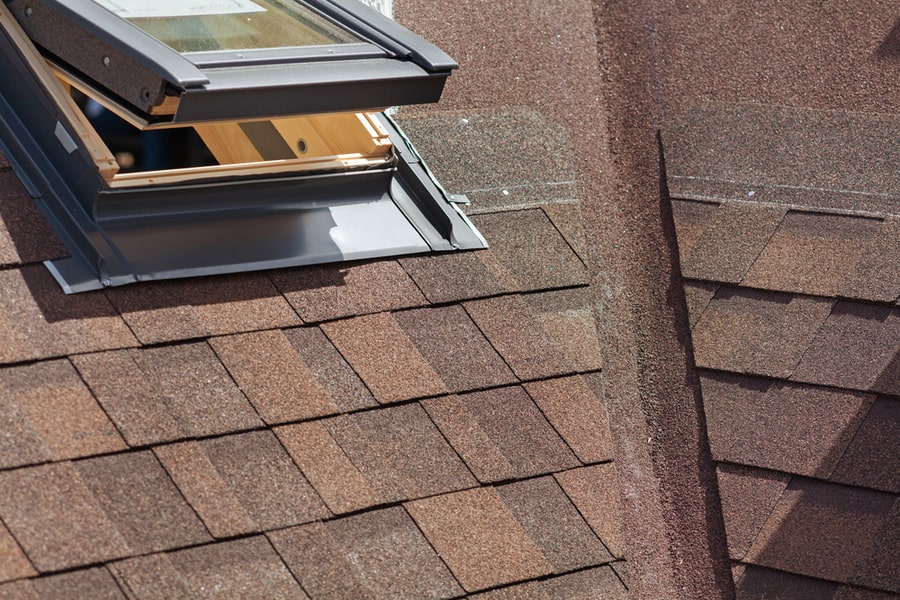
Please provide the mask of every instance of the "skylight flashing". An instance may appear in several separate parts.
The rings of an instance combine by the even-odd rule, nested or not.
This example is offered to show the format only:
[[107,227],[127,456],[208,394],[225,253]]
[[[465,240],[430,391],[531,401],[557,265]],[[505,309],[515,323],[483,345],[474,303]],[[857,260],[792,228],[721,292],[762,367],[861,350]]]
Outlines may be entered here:
[[[409,60],[339,56],[339,70],[320,47],[306,48],[321,55],[309,61],[280,65],[277,48],[265,60],[236,67],[210,67],[202,61],[204,82],[178,89],[164,81],[164,92],[149,114],[75,66],[68,58],[35,46],[18,23],[36,17],[36,11],[26,15],[19,0],[8,3],[24,11],[16,20],[5,4],[0,4],[0,78],[22,84],[0,90],[0,144],[73,257],[46,265],[68,293],[145,280],[215,274],[432,251],[486,247],[485,241],[433,178],[396,125],[387,116],[376,111],[347,109],[365,99],[368,107],[386,106],[397,91],[408,100],[423,101],[440,89],[448,73],[422,77],[410,88],[399,74],[423,69]],[[79,92],[121,117],[137,132],[189,132],[209,156],[200,161],[152,168],[138,161],[132,171],[108,133],[85,114]],[[93,4],[88,0],[39,0],[46,4]],[[380,66],[366,74],[374,59]]]

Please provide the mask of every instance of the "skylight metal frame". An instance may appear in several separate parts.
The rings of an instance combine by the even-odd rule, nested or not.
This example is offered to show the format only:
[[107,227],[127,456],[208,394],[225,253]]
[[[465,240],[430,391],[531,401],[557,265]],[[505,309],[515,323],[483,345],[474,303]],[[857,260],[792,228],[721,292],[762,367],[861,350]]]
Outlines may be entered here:
[[459,199],[444,192],[396,124],[384,114],[374,116],[380,129],[390,137],[392,162],[368,169],[317,171],[262,171],[250,176],[224,173],[220,176],[157,184],[151,178],[137,186],[114,186],[116,164],[41,54],[6,8],[0,3],[0,131],[0,145],[29,192],[72,256],[46,264],[67,294],[140,281],[226,273],[434,251],[485,248],[487,243],[458,208]]

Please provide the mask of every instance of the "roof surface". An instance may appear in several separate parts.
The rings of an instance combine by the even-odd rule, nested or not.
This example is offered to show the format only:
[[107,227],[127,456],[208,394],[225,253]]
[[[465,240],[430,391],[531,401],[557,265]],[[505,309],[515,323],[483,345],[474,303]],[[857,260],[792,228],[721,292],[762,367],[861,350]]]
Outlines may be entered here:
[[900,51],[896,9],[885,2],[853,2],[825,9],[817,3],[661,2],[606,3],[461,0],[438,11],[418,0],[396,4],[396,18],[449,52],[461,64],[438,106],[400,109],[398,120],[448,190],[474,200],[467,213],[492,246],[482,251],[143,284],[65,297],[40,262],[66,254],[2,154],[0,167],[0,597],[609,598],[830,598],[886,598],[899,596],[900,466],[900,161],[896,145]]

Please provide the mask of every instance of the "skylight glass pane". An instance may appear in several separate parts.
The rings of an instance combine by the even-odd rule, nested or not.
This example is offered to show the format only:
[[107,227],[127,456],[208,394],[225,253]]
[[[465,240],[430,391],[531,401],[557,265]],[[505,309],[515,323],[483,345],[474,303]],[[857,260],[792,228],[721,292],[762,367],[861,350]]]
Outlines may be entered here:
[[136,0],[94,0],[100,5],[128,21],[177,51],[186,52],[238,50],[357,43],[361,40],[316,13],[307,7],[292,0]]

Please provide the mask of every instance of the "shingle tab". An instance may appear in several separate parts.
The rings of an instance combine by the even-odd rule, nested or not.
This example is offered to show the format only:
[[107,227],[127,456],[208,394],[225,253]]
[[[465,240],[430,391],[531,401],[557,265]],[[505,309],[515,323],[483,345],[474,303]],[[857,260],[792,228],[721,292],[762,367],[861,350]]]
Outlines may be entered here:
[[817,213],[789,212],[744,279],[743,284],[754,287],[827,296],[843,295],[847,280],[855,273],[858,263],[876,235],[881,224],[880,220]]
[[622,511],[620,503],[619,488],[613,462],[601,465],[579,468],[555,474],[557,481],[587,522],[616,559],[625,557],[625,541],[622,520]]
[[503,584],[550,574],[553,568],[503,502],[493,488],[480,488],[472,490],[439,496],[408,503],[407,508],[426,537],[465,589],[470,592]]
[[431,303],[443,303],[494,295],[503,292],[503,288],[478,257],[478,252],[465,252],[402,258],[399,262]]
[[703,282],[685,281],[684,288],[685,298],[688,311],[691,329],[693,328],[699,320],[712,299],[720,288],[720,284]]
[[[241,531],[245,525],[243,515],[247,516],[259,531],[299,524],[330,516],[330,513],[271,431],[259,431],[209,439],[200,442],[188,448],[177,446],[170,450],[157,450],[158,455],[177,483],[205,523],[220,535],[233,531]],[[235,500],[244,510],[234,513]],[[218,495],[223,488],[226,494]]]
[[691,251],[706,229],[714,222],[719,207],[719,203],[674,199],[671,202],[673,218],[676,229],[680,259],[681,264],[686,264]]
[[832,475],[833,481],[900,494],[900,448],[897,443],[900,438],[900,399],[881,397],[875,401],[840,460]]
[[0,364],[52,357],[85,352],[136,346],[137,342],[125,323],[101,292],[66,296],[43,265],[31,265],[18,269],[0,271]]
[[388,260],[344,265],[337,268],[329,265],[271,272],[270,277],[305,322],[312,323],[339,318],[423,305],[428,302],[397,261]]
[[609,417],[603,404],[581,375],[524,384],[526,390],[553,426],[583,463],[599,462],[612,459],[613,453],[609,430]]
[[610,567],[599,567],[544,580],[515,585],[470,596],[474,600],[543,600],[553,598],[560,599],[597,600],[625,600],[630,597],[628,591]]
[[761,205],[742,202],[723,202],[715,213],[714,217],[691,246],[688,254],[681,266],[682,272],[686,277],[732,283],[739,283],[755,261],[778,226],[787,210],[782,207]]
[[5,526],[0,521],[0,556],[4,557],[0,565],[0,582],[3,582],[26,577],[30,577],[37,574],[29,561],[16,541]]
[[588,283],[588,273],[583,264],[543,211],[539,209],[476,215],[471,219],[490,243],[490,250],[477,254],[494,278],[509,292],[549,289],[582,285]]
[[311,418],[339,412],[328,393],[298,355],[296,351],[281,331],[265,331],[211,339],[210,344],[243,392],[254,406],[266,423],[271,424]]
[[776,504],[780,499],[790,480],[790,475],[735,465],[719,465],[717,469],[718,483],[724,522],[726,529],[729,552],[732,559],[739,560],[744,557]]
[[494,347],[511,367],[517,376],[524,380],[548,377],[572,372],[576,369],[566,361],[561,341],[550,336],[541,324],[536,314],[520,296],[505,296],[491,299],[467,302],[464,307]]
[[586,371],[597,370],[602,367],[602,355],[592,306],[591,291],[587,288],[573,288],[569,289],[526,295],[524,299],[534,312],[541,326],[551,339],[556,340],[562,352],[564,360],[576,371]]
[[442,308],[413,310],[396,313],[392,316],[450,390],[456,392],[514,383],[518,380],[460,305]]
[[473,486],[477,483],[419,404],[414,404],[363,412],[331,419],[324,423],[332,437],[377,493],[381,502],[393,502],[429,496]]
[[145,451],[89,459],[73,463],[81,479],[91,491],[101,509],[113,523],[130,550],[134,553],[147,553],[209,541],[210,537],[205,529],[151,452]]
[[[737,599],[746,600],[762,600],[772,598],[789,598],[793,600],[820,600],[824,598],[837,599],[838,584],[759,567],[749,564],[740,578],[736,580]],[[871,599],[878,600],[876,596]]]
[[844,302],[838,302],[812,342],[792,377],[797,380],[862,390],[871,390],[900,396],[900,373],[896,370],[900,346],[900,309],[884,306]]
[[273,532],[269,536],[276,548],[304,587],[316,598],[447,598],[461,594],[462,590],[406,512],[399,506],[340,519]]
[[553,477],[543,477],[500,486],[495,489],[506,506],[557,573],[565,572],[609,562],[613,558],[579,513]]
[[328,392],[333,403],[343,412],[378,405],[374,398],[355,372],[318,327],[302,327],[282,331],[301,357],[306,366],[314,373],[320,383]]
[[69,600],[75,598],[89,598],[93,600],[125,600],[126,596],[122,592],[107,569],[103,568],[95,568],[82,570],[36,579],[31,582],[38,598],[46,600]]
[[151,397],[161,397],[184,431],[190,436],[201,436],[226,433],[262,426],[258,415],[238,388],[207,343],[194,343],[177,346],[166,346],[132,351],[131,356],[135,360],[152,392]]
[[229,334],[281,326],[300,325],[299,319],[265,274],[249,273],[219,277],[208,277],[143,283],[137,286],[124,286],[106,290],[109,298],[141,341],[145,344]]
[[337,348],[355,369],[379,402],[387,403],[444,393],[448,391],[440,377],[421,355],[390,314],[382,313],[324,324],[322,328]]
[[361,509],[378,504],[381,500],[380,496],[359,469],[353,463],[321,421],[314,421],[280,427],[274,430],[282,444],[332,512],[337,514]]
[[520,387],[509,387],[457,396],[451,396],[425,400],[423,404],[431,417],[479,480],[483,482],[496,481],[532,476],[578,466],[579,462],[525,392]]
[[126,556],[131,550],[70,463],[66,462],[11,471],[0,472],[0,517],[18,541],[36,568],[41,572],[63,569]]
[[710,375],[701,378],[711,449],[715,460],[754,466],[826,479],[831,473],[853,437],[873,401],[873,397],[867,394],[739,376]]
[[831,310],[832,302],[824,299],[723,287],[716,294],[692,332],[697,366],[783,377],[790,375],[808,347],[820,325],[824,322]]
[[897,300],[900,295],[900,217],[887,217],[881,225],[859,261],[855,271],[845,283],[844,292],[848,297],[885,302]]
[[[263,536],[248,538],[180,550],[164,556],[154,555],[124,561],[114,566],[121,580],[138,600],[178,597],[224,600],[231,598],[288,598],[307,599],[306,595],[273,548]],[[154,576],[148,577],[148,570]]]
[[[897,569],[896,561],[889,551],[886,557],[878,546],[878,540],[892,529],[897,530],[900,513],[891,518],[891,508],[897,501],[895,495],[815,481],[794,479],[789,485],[748,552],[745,560],[752,563],[794,573],[845,583],[875,583],[867,573],[878,566]],[[894,592],[900,591],[900,577],[893,577]]]

